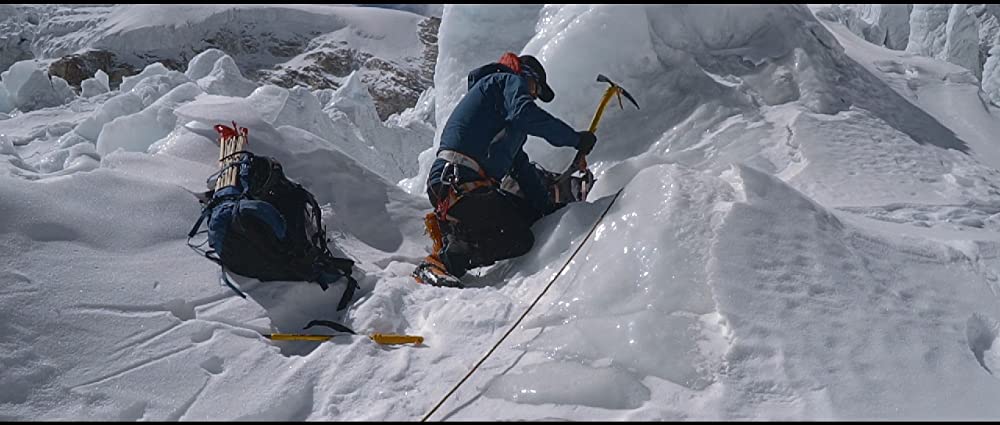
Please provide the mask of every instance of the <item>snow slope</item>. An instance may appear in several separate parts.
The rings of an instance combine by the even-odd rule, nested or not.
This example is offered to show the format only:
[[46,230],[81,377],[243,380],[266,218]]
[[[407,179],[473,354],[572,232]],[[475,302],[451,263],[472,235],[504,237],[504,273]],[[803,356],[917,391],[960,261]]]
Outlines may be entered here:
[[19,60],[34,59],[50,66],[49,73],[63,78],[80,90],[82,81],[100,69],[110,74],[110,87],[117,87],[123,75],[132,75],[152,63],[161,62],[169,69],[180,69],[196,55],[214,47],[226,51],[250,80],[291,88],[298,84],[315,89],[337,89],[352,71],[361,71],[363,79],[372,91],[381,119],[412,106],[420,94],[430,86],[436,51],[434,35],[439,20],[404,11],[334,5],[16,5],[6,7],[0,17],[0,41],[5,47],[2,69]]
[[401,10],[409,11],[415,13],[427,16],[435,16],[440,17],[443,11],[443,4],[358,4],[355,6],[377,7]]
[[[212,60],[220,92],[205,93],[208,81],[151,70],[127,94],[116,90],[0,120],[0,366],[0,417],[11,420],[417,420],[430,410],[500,338],[552,279],[557,281],[522,323],[431,420],[980,420],[998,417],[1000,313],[1000,191],[995,182],[1000,156],[990,139],[998,120],[979,98],[976,78],[956,65],[871,45],[840,24],[817,21],[805,6],[584,5],[510,6],[447,5],[443,10],[435,88],[413,109],[386,123],[371,121],[372,105],[349,86],[339,93],[294,91],[264,85],[245,95],[232,69]],[[437,131],[464,92],[465,74],[508,50],[540,57],[557,96],[545,108],[577,128],[585,128],[605,87],[593,80],[601,72],[634,94],[642,108],[607,109],[589,162],[599,180],[588,202],[571,205],[535,224],[536,246],[526,255],[474,273],[463,290],[416,285],[408,275],[429,246],[421,220],[430,207],[421,191]],[[356,259],[361,289],[346,314],[333,310],[344,285],[323,292],[313,284],[236,279],[250,297],[245,301],[218,284],[218,268],[185,247],[186,234],[200,210],[187,190],[202,190],[217,156],[210,125],[234,120],[250,129],[251,150],[278,158],[290,176],[317,194],[337,253]],[[359,331],[424,335],[420,346],[379,346],[363,337],[340,336],[326,343],[270,342],[260,332],[297,332],[311,319],[341,320]],[[531,137],[525,150],[548,169],[562,169],[574,153]],[[362,154],[363,147],[405,156],[411,167],[386,176],[398,157]],[[427,142],[419,149],[381,142],[390,133]],[[143,127],[115,125],[126,118]]]
[[987,100],[996,105],[1000,96],[996,88],[1000,83],[995,72],[998,51],[997,46],[1000,41],[1000,8],[993,4],[840,4],[813,4],[809,7],[815,11],[817,17],[843,24],[851,31],[874,44],[925,56],[936,58],[959,65],[971,71],[980,81]]
[[[247,4],[236,7],[232,5],[119,5],[103,8],[66,9],[54,19],[44,22],[34,43],[38,57],[58,57],[88,48],[94,48],[146,56],[177,57],[176,51],[187,52],[189,57],[202,50],[206,40],[229,37],[233,39],[218,41],[234,55],[239,53],[243,67],[280,63],[288,56],[286,50],[305,44],[308,34],[316,35],[330,33],[349,27],[365,34],[372,34],[384,42],[370,43],[390,50],[393,54],[418,56],[420,51],[406,51],[419,48],[414,35],[419,16],[401,11],[365,9],[345,6],[315,5],[284,5],[280,6]],[[71,31],[80,27],[88,31]],[[368,47],[355,44],[356,49]]]

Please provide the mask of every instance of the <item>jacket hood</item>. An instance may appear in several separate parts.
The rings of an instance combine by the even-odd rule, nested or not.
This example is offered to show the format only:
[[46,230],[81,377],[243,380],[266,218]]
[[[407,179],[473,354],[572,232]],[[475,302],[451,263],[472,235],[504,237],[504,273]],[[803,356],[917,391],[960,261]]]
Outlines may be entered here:
[[512,69],[504,65],[497,63],[489,63],[491,64],[484,65],[472,71],[468,75],[468,89],[471,89],[478,81],[487,76],[495,73],[504,72],[517,75],[517,73]]

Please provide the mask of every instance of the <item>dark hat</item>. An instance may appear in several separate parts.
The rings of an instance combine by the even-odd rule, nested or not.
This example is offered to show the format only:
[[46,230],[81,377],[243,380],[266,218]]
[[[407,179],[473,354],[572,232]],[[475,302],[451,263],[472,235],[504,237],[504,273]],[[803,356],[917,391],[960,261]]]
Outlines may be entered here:
[[523,55],[519,57],[522,68],[526,68],[523,71],[534,79],[539,86],[538,94],[538,98],[542,101],[547,103],[552,101],[554,97],[554,93],[550,86],[547,84],[545,71],[542,65],[534,56],[528,55]]

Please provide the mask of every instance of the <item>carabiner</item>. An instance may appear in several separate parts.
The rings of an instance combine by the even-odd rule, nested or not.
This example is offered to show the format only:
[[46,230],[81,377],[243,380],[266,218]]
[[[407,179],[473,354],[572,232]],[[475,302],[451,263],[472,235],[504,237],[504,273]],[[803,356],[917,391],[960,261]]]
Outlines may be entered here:
[[448,185],[455,186],[459,183],[459,179],[458,170],[456,164],[452,162],[447,162],[442,170],[442,175],[441,180],[443,185]]

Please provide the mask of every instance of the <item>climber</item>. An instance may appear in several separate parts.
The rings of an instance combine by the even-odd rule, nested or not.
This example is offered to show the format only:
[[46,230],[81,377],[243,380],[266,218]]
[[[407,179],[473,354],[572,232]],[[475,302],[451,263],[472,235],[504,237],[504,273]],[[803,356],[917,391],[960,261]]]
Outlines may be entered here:
[[[523,148],[528,135],[539,136],[555,147],[573,147],[586,156],[596,144],[596,136],[588,131],[576,131],[535,104],[535,98],[547,103],[553,101],[554,93],[547,83],[545,70],[534,56],[505,52],[497,63],[491,63],[473,70],[468,77],[468,92],[454,109],[443,130],[438,151],[427,181],[427,194],[434,211],[424,219],[434,243],[433,252],[413,271],[416,281],[437,286],[461,287],[460,279],[469,269],[490,265],[499,260],[520,256],[529,251],[535,242],[530,225],[543,216],[553,212],[564,204],[553,202],[538,170],[530,161]],[[507,175],[515,179],[524,198],[501,189],[500,182]]]

